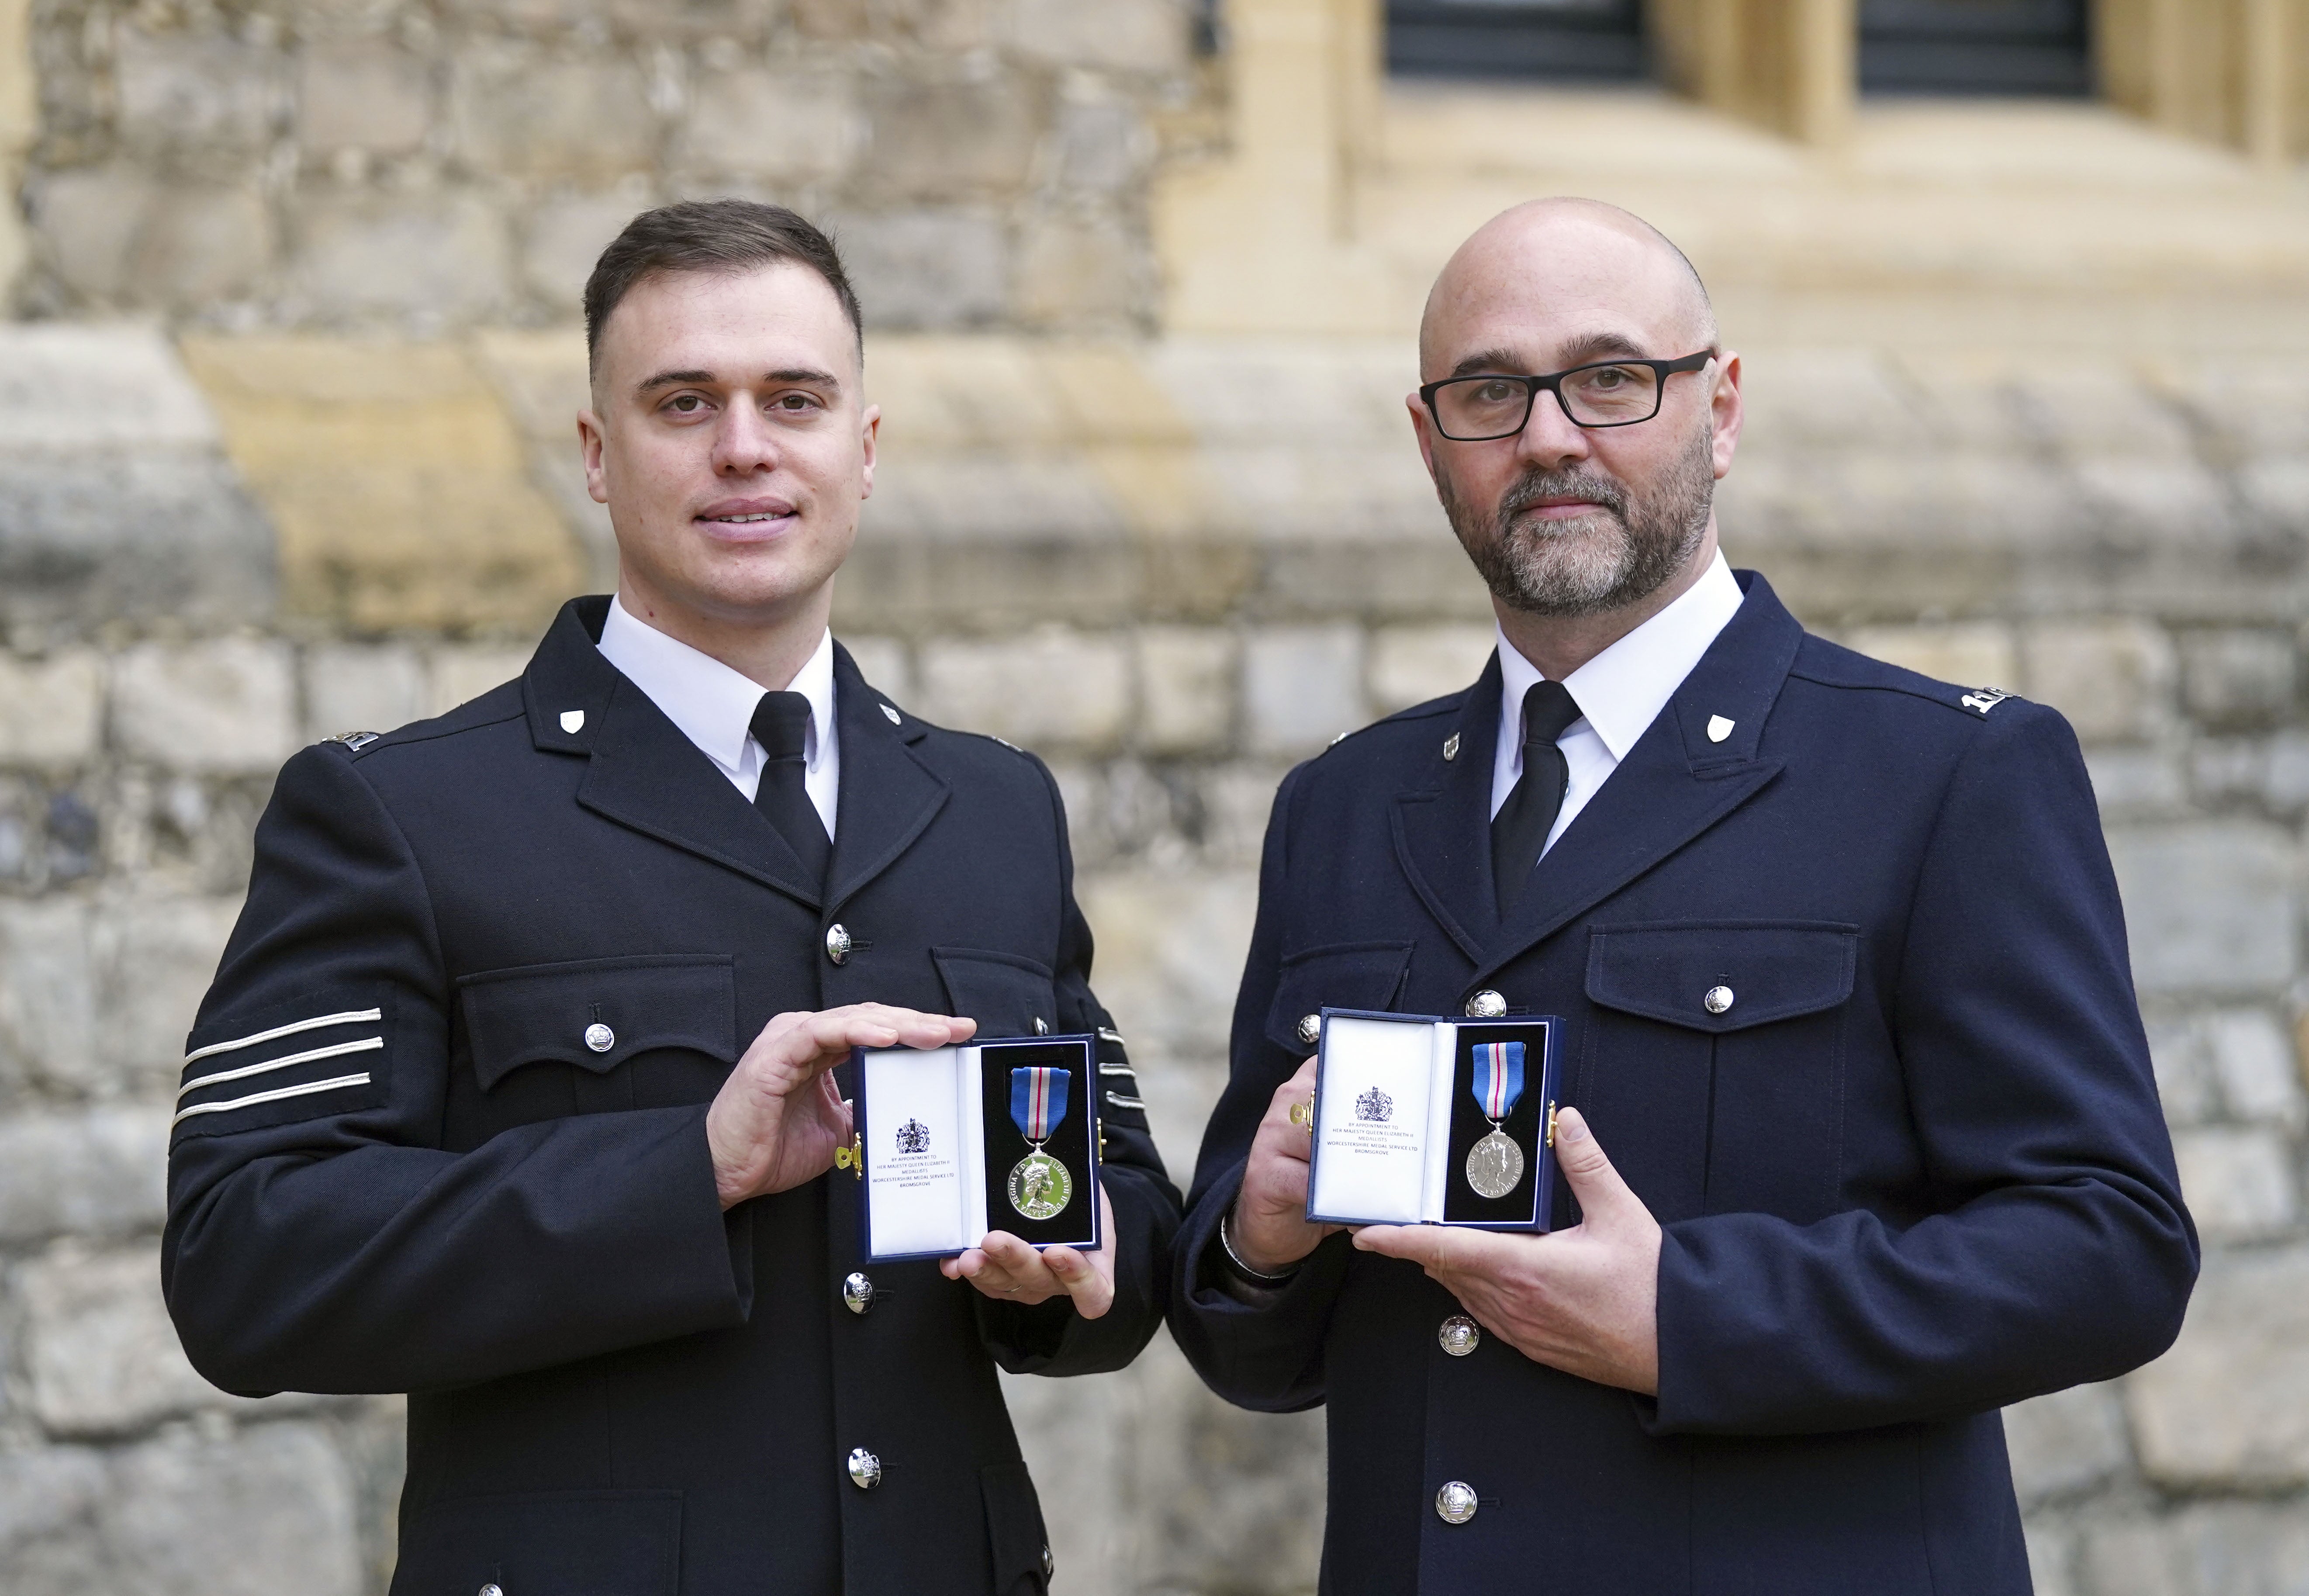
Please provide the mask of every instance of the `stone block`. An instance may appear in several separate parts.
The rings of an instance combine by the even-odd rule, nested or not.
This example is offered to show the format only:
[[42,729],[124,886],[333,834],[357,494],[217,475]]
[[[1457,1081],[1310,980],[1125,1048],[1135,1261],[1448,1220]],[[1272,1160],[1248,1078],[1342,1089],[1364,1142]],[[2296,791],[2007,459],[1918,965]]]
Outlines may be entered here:
[[2019,679],[2017,651],[2010,629],[1992,623],[1941,625],[1860,627],[1846,640],[1858,651],[1959,686],[2010,686]]
[[1160,627],[1143,628],[1136,639],[1141,697],[1135,741],[1143,751],[1159,754],[1205,753],[1223,747],[1232,736],[1239,648],[1234,635],[1219,628]]
[[520,47],[469,45],[454,57],[450,93],[451,113],[461,151],[479,170],[530,177],[609,177],[652,169],[657,151],[660,125],[639,69],[618,58],[549,60]]
[[823,183],[839,178],[850,170],[867,138],[866,125],[852,80],[829,70],[780,72],[752,68],[702,74],[692,86],[687,115],[671,149],[673,164],[697,172],[791,184]]
[[286,644],[249,638],[222,638],[183,644],[150,643],[134,646],[116,658],[111,687],[113,736],[124,755],[173,769],[203,772],[271,772],[298,746],[292,656]]
[[1285,767],[1281,762],[1229,763],[1203,772],[1196,789],[1201,815],[1200,855],[1212,868],[1256,870],[1276,792]]
[[983,325],[999,319],[1008,303],[1008,246],[1001,222],[987,212],[968,208],[927,207],[919,209],[836,216],[830,222],[870,331],[916,329],[947,330]]
[[2158,1091],[2169,1125],[2192,1125],[2218,1117],[2220,1109],[2218,1078],[2201,1024],[2196,1018],[2151,1014],[2146,1018],[2146,1031]]
[[99,657],[89,650],[69,650],[47,658],[23,659],[0,655],[0,764],[58,767],[82,764],[95,755],[100,735],[104,670]]
[[1120,742],[1130,709],[1129,661],[1120,639],[1051,627],[1017,637],[996,641],[936,640],[923,645],[921,654],[923,713],[938,723],[1000,737],[1029,748],[1060,746],[1089,750],[1112,747]]
[[1084,876],[1077,892],[1097,943],[1096,989],[1127,1037],[1175,1056],[1222,1055],[1256,910],[1256,873],[1126,871]]
[[895,638],[837,634],[838,641],[849,652],[869,686],[902,709],[915,699],[915,681],[911,660],[904,642]]
[[2097,804],[2104,816],[2143,816],[2168,815],[2184,808],[2189,802],[2189,779],[2178,759],[2167,749],[2116,745],[2095,745],[2086,748],[2086,764]]
[[1126,99],[1102,98],[1064,100],[1059,108],[1054,129],[1056,179],[1061,188],[1085,194],[1118,195],[1139,178],[1154,156],[1154,140],[1136,108]]
[[2207,1017],[2203,1022],[2210,1054],[2229,1114],[2238,1118],[2298,1130],[2305,1119],[2303,1091],[2288,1037],[2273,1014],[2259,1008],[2220,1012]]
[[97,1054],[109,1081],[132,1091],[172,1095],[180,1074],[186,1040],[202,999],[212,983],[240,907],[239,899],[164,896],[133,890],[129,893],[108,895],[99,902],[91,920],[90,947],[97,986]]
[[2003,1419],[2016,1489],[2025,1510],[2050,1498],[2077,1495],[2096,1486],[2125,1467],[2131,1459],[2120,1393],[2112,1385],[2079,1386],[2025,1402],[2004,1410]]
[[344,1459],[323,1428],[305,1421],[258,1425],[216,1437],[170,1436],[126,1451],[112,1465],[113,1490],[100,1515],[105,1541],[118,1571],[114,1589],[146,1596],[275,1596],[290,1590],[301,1596],[359,1596],[364,1583],[357,1555],[354,1488]]
[[870,79],[861,86],[860,103],[870,131],[870,156],[865,169],[876,189],[918,200],[950,200],[964,194],[996,197],[1015,194],[1025,186],[1043,124],[1043,96],[1031,81],[1006,74],[941,82],[895,75]]
[[1071,0],[1009,0],[1007,32],[1009,46],[1022,56],[1059,65],[1132,72],[1164,73],[1180,70],[1187,63],[1189,28],[1186,8],[1177,0],[1109,0],[1094,7]]
[[2255,729],[2279,724],[2291,717],[2297,700],[2297,663],[2292,637],[2276,631],[2221,630],[2187,633],[2181,641],[2183,700],[2190,713],[2202,723],[2218,730]]
[[2127,1378],[2127,1401],[2142,1469],[2154,1482],[2177,1489],[2296,1488],[2309,1481],[2309,1247],[2296,1246],[2271,1250],[2209,1255],[2192,1298],[2181,1337],[2170,1352]]
[[[637,213],[649,207],[653,198],[645,182],[630,182],[605,192],[558,195],[542,203],[530,218],[523,236],[520,255],[522,279],[530,290],[558,311],[574,312],[581,307],[584,287],[603,250]],[[574,439],[557,433],[554,440],[564,454],[575,457]]]
[[295,220],[290,277],[296,307],[325,321],[386,317],[458,322],[493,313],[504,304],[510,279],[510,250],[500,208],[476,192],[435,191],[376,194],[314,194],[299,203]]
[[277,240],[271,209],[254,184],[188,179],[162,184],[143,171],[113,167],[64,174],[39,185],[32,208],[35,221],[58,277],[91,305],[203,312],[252,292],[272,263]]
[[52,1437],[97,1437],[131,1434],[160,1419],[229,1401],[197,1374],[186,1358],[162,1299],[156,1246],[94,1253],[63,1246],[26,1265],[18,1279],[27,1324],[24,1356],[30,1411]]
[[214,625],[269,617],[275,593],[271,531],[229,468],[211,452],[159,448],[147,451],[0,453],[0,617],[15,625],[82,633],[110,622],[165,617],[179,625]]
[[0,460],[21,453],[91,451],[115,456],[127,444],[141,450],[210,450],[220,442],[215,418],[163,332],[154,326],[131,324],[93,324],[62,323],[0,324]]
[[223,33],[149,35],[132,26],[117,32],[113,66],[120,132],[131,144],[163,156],[182,155],[186,146],[206,146],[253,156],[268,145],[282,111],[283,62],[275,52]]
[[432,89],[425,63],[379,40],[317,43],[304,51],[299,60],[297,134],[306,151],[324,158],[346,150],[375,156],[394,156],[414,151],[423,144],[432,118]]
[[2154,827],[2116,826],[2107,833],[2127,915],[2135,979],[2144,993],[2251,991],[2282,985],[2297,968],[2294,851],[2286,834],[2273,827],[2238,822]]
[[2082,1562],[2089,1576],[2092,1596],[2295,1596],[2309,1588],[2309,1522],[2296,1505],[2282,1503],[2212,1503],[2186,1505],[2170,1517],[2097,1525],[2081,1539]]
[[2023,1523],[2024,1539],[2034,1596],[2080,1596],[2073,1572],[2079,1537],[2066,1525],[2031,1519]]
[[99,1524],[99,1511],[110,1491],[103,1454],[91,1447],[34,1447],[0,1454],[0,1569],[6,1573],[10,1596],[84,1596],[108,1589],[108,1574]]
[[308,650],[303,662],[306,739],[311,741],[350,731],[389,732],[428,713],[428,686],[424,666],[414,651],[404,645],[324,644]]
[[76,1110],[34,1110],[0,1119],[0,1244],[20,1244],[60,1236],[117,1237],[159,1229],[165,1213],[164,1182],[169,1109],[165,1104],[110,1104]]
[[534,648],[481,645],[441,648],[434,651],[429,661],[428,715],[440,715],[523,675],[534,651]]
[[2299,1207],[2290,1150],[2280,1133],[2266,1127],[2203,1127],[2175,1132],[2174,1145],[2184,1196],[2203,1238],[2210,1242],[2257,1240],[2280,1234],[2298,1220]]
[[1080,330],[1124,327],[1147,305],[1144,242],[1113,214],[1100,212],[1085,215],[1060,213],[1042,215],[1025,226],[1018,246],[1016,308],[1019,317],[1032,326]]
[[1383,714],[1466,689],[1480,676],[1497,643],[1493,627],[1459,624],[1456,625],[1382,627],[1371,638],[1370,680],[1371,701]]
[[33,901],[0,900],[0,1081],[38,1084],[53,1091],[88,1091],[97,1084],[96,984],[91,948],[88,904],[78,898],[53,897]]
[[549,504],[530,484],[527,450],[498,393],[463,347],[439,344],[256,336],[187,341],[186,358],[221,415],[233,458],[275,520],[288,609],[361,632],[540,628],[582,579],[585,558]]
[[1307,754],[1319,751],[1341,734],[1361,728],[1369,718],[1362,691],[1364,634],[1353,625],[1274,626],[1252,634],[1246,644],[1243,693],[1249,744],[1255,751],[1275,754]]
[[2264,773],[2264,798],[2274,808],[2289,813],[2309,804],[2309,735],[2289,731],[2270,740]]
[[2045,622],[2030,626],[2022,636],[2023,689],[2032,697],[2062,712],[2085,742],[2137,739],[2151,735],[2169,719],[2175,660],[2171,641],[2162,629],[2144,620],[2121,619]]

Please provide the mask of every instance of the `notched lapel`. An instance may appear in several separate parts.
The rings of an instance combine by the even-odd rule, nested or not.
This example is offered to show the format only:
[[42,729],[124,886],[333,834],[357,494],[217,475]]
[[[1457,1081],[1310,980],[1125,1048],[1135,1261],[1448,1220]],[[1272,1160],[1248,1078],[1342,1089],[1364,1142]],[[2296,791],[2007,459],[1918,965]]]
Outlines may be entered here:
[[839,729],[840,792],[826,912],[831,915],[898,859],[928,826],[951,794],[947,782],[922,763],[908,746],[926,735],[920,722],[902,713],[895,724],[884,707],[888,701],[868,685],[846,650],[835,643],[835,717]]
[[604,816],[770,885],[815,910],[820,902],[820,884],[809,880],[798,856],[776,830],[638,688],[620,676],[602,711],[601,729],[592,740],[592,764],[577,792],[578,802]]
[[[1699,837],[1743,804],[1778,773],[1782,762],[1758,756],[1763,729],[1799,646],[1803,632],[1760,575],[1748,572],[1744,603],[1634,747],[1541,860],[1520,902],[1492,948],[1480,958],[1479,981]],[[1720,744],[1708,738],[1708,724],[1717,717],[1732,720],[1732,729]]]
[[[1498,919],[1490,851],[1490,801],[1500,699],[1500,669],[1496,652],[1452,721],[1437,721],[1427,784],[1398,794],[1393,802],[1392,823],[1397,857],[1415,892],[1469,959],[1480,961],[1492,940]],[[1448,739],[1456,738],[1457,756],[1446,760],[1443,751]]]

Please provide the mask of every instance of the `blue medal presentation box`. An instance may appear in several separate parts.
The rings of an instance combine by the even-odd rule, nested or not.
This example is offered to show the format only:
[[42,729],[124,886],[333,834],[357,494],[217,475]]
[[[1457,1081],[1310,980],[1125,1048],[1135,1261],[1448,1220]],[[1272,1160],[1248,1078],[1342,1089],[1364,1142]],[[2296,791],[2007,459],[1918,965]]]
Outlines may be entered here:
[[1059,1244],[1093,1251],[1101,1247],[1095,1039],[1083,1036],[1035,1036],[931,1049],[860,1049],[853,1054],[855,1141],[841,1164],[857,1174],[869,1261],[951,1256],[978,1246],[991,1230],[1007,1231],[1040,1249]]
[[1325,1008],[1319,1047],[1307,1216],[1311,1222],[1353,1225],[1422,1223],[1540,1231],[1549,1229],[1553,1177],[1552,1126],[1559,1096],[1557,1044],[1563,1023],[1552,1015],[1475,1021]]

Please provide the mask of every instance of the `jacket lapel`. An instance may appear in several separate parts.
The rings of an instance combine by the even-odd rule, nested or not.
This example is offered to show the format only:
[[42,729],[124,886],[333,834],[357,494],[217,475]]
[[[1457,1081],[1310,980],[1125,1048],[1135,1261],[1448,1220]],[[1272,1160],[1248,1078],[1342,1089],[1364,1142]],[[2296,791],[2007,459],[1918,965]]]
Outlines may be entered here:
[[[743,874],[816,909],[820,901],[820,884],[809,880],[792,848],[647,696],[600,655],[597,643],[608,600],[592,597],[566,605],[523,678],[533,742],[544,750],[590,755],[590,767],[578,786],[577,802],[606,818]],[[582,711],[573,730],[564,718]]]
[[[1783,763],[1758,755],[1763,727],[1801,643],[1802,630],[1760,575],[1747,572],[1743,606],[1630,752],[1542,859],[1517,910],[1479,962],[1478,982],[1676,851],[1733,812],[1778,773]],[[1720,718],[1732,723],[1722,741],[1710,740],[1708,728]]]
[[921,721],[895,711],[881,694],[868,685],[846,649],[835,645],[835,715],[839,731],[839,796],[826,911],[830,916],[894,863],[923,832],[951,795],[948,784],[922,763],[909,746],[921,741],[928,730]]
[[1478,681],[1465,695],[1457,715],[1434,738],[1423,785],[1396,796],[1393,810],[1394,839],[1398,858],[1422,900],[1471,960],[1481,961],[1496,936],[1498,919],[1490,852],[1490,800],[1500,715],[1501,672],[1496,651]]

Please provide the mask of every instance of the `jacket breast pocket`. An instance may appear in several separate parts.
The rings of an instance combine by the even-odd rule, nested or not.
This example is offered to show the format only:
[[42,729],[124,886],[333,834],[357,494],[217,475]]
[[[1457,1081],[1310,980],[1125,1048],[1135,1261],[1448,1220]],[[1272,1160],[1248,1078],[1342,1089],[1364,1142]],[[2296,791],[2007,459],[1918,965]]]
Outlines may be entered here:
[[947,992],[953,1014],[978,1021],[977,1040],[1044,1034],[1059,1030],[1051,968],[1028,957],[1002,951],[947,946],[930,950]]
[[1578,1088],[1612,1157],[1663,1221],[1712,1212],[1760,1212],[1806,1224],[1834,1212],[1839,1184],[1846,1014],[1855,979],[1858,928],[1837,923],[1756,920],[1597,926],[1591,929],[1585,994],[1595,1006]]
[[655,955],[530,966],[470,975],[459,980],[460,1015],[471,1067],[495,1128],[577,1113],[610,1111],[709,1100],[738,1057],[733,962],[728,955]]
[[1324,945],[1285,955],[1281,962],[1276,994],[1266,1020],[1266,1035],[1276,1045],[1303,1057],[1316,1052],[1316,1040],[1307,1020],[1319,1017],[1324,1008],[1390,1011],[1401,992],[1414,946],[1410,942],[1366,942]]

